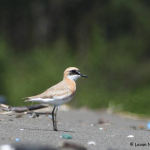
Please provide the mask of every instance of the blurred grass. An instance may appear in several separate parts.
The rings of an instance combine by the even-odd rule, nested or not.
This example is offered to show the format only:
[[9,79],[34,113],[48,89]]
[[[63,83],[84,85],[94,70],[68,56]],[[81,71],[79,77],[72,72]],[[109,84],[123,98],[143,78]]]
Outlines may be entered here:
[[[64,39],[65,38],[60,39],[50,46],[48,45],[44,47],[36,47],[25,53],[14,53],[8,45],[5,40],[1,39],[0,42],[0,81],[1,85],[0,88],[1,94],[6,96],[10,105],[16,106],[23,105],[30,105],[29,103],[25,103],[21,98],[38,94],[62,80],[64,70],[68,67],[73,66],[78,67],[83,74],[87,74],[90,78],[86,79],[82,78],[77,81],[77,92],[75,97],[69,104],[78,107],[85,106],[93,109],[108,108],[109,102],[113,102],[116,105],[121,104],[122,110],[142,114],[150,114],[149,104],[150,105],[149,97],[150,99],[150,81],[148,77],[149,73],[147,70],[148,66],[144,69],[142,63],[138,61],[145,43],[135,36],[128,35],[120,37],[116,40],[110,41],[106,41],[104,34],[98,27],[94,26],[92,33],[90,47],[85,51],[73,53],[73,51],[69,45]],[[140,72],[142,67],[142,73]],[[142,81],[141,78],[145,78]]]

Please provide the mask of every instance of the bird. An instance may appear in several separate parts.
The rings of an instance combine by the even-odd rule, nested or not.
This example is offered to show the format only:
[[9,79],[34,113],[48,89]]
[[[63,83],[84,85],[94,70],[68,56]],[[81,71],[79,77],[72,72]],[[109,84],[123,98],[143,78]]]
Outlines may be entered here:
[[35,96],[28,97],[22,98],[27,100],[24,101],[27,102],[37,102],[39,103],[52,105],[54,106],[52,112],[53,129],[54,131],[58,131],[57,124],[56,120],[57,112],[60,106],[61,105],[70,101],[74,96],[76,92],[76,81],[78,78],[83,77],[87,78],[88,76],[81,73],[78,68],[74,67],[68,67],[64,72],[63,80],[57,84],[51,87],[42,93]]

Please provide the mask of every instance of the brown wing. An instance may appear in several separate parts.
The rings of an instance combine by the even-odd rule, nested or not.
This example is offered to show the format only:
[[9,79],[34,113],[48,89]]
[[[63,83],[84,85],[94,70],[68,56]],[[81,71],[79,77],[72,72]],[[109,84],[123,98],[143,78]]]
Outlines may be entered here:
[[41,98],[45,99],[46,98],[52,98],[56,96],[67,95],[68,94],[69,96],[70,92],[70,91],[67,85],[64,81],[61,81],[61,82],[48,89],[42,93],[38,95],[24,98],[23,99],[31,100],[32,99]]

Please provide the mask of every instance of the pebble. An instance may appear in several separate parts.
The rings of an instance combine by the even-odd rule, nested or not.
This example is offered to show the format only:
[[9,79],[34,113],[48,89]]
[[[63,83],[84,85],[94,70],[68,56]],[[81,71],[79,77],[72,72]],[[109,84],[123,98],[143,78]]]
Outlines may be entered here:
[[60,137],[67,139],[72,139],[73,137],[69,134],[64,134]]
[[135,137],[133,135],[128,135],[127,137],[131,138]]
[[98,124],[102,124],[107,123],[103,120],[105,119],[100,118],[102,119],[99,119]]
[[144,125],[140,125],[139,128],[140,130],[144,130],[145,126],[144,128]]
[[96,145],[95,141],[90,141],[86,144],[90,145],[94,145],[95,146]]
[[21,140],[18,138],[16,138],[15,141],[18,142]]
[[148,122],[147,127],[150,131],[150,122]]
[[14,117],[17,118],[21,118],[23,116],[20,114],[18,114]]
[[135,126],[131,126],[129,127],[135,130],[138,128]]
[[94,124],[91,124],[91,126],[94,126]]
[[25,129],[21,129],[19,130],[23,130]]

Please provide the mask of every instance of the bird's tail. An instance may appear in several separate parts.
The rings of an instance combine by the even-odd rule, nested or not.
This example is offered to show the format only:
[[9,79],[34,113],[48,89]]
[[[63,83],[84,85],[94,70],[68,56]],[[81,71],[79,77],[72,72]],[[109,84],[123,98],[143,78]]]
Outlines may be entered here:
[[21,99],[26,99],[25,102],[29,102],[31,100],[27,97]]

